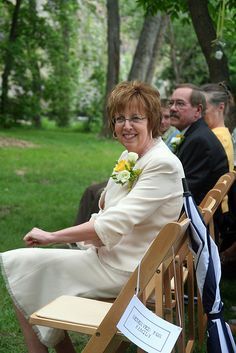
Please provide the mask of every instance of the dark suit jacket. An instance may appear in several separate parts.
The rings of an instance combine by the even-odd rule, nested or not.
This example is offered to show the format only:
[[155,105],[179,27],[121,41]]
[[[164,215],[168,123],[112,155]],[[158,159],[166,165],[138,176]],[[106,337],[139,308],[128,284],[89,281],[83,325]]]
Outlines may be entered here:
[[220,176],[229,171],[228,160],[223,146],[215,135],[208,127],[202,118],[201,118],[190,126],[184,135],[185,137],[176,154],[182,162],[189,188],[197,204],[199,204],[207,192],[212,188],[219,178]]

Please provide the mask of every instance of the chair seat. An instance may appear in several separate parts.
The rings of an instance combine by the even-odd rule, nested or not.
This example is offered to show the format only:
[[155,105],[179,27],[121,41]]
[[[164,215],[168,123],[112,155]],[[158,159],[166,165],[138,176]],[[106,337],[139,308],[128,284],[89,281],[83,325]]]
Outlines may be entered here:
[[[139,299],[144,302],[145,291],[154,276],[156,277],[159,267],[169,259],[168,265],[168,274],[173,272],[169,269],[173,262],[173,253],[179,273],[183,265],[183,261],[191,255],[188,246],[188,238],[187,229],[189,225],[189,219],[185,219],[181,222],[172,222],[163,227],[145,254],[140,264],[134,271],[116,299],[113,303],[71,296],[63,296],[58,298],[30,316],[30,323],[33,325],[38,325],[93,335],[83,349],[83,353],[102,353],[115,352],[124,347],[120,346],[127,340],[117,329],[117,325],[128,304],[137,290],[137,283],[140,273],[139,290]],[[179,337],[177,344],[180,353],[192,352],[189,348],[186,352],[185,347],[194,344],[194,337],[192,330],[194,314],[193,309],[190,316],[186,311],[187,318],[190,318],[191,322],[188,321],[188,328],[187,337],[185,334],[185,323],[182,319],[183,331]],[[176,322],[180,326],[180,318],[185,316],[183,301],[180,300],[180,305],[176,307]],[[162,306],[163,294],[166,302],[166,293],[161,291],[161,293],[156,293],[156,298],[162,298],[158,301]],[[177,290],[181,300],[182,296],[182,284],[178,284],[178,277],[177,280]],[[164,276],[165,282],[169,282],[162,287],[168,287],[168,293],[171,292],[169,283],[171,278],[167,281],[167,276]],[[154,310],[158,315],[159,310]],[[168,321],[172,322],[172,318]]]
[[41,309],[31,316],[30,321],[31,324],[37,324],[50,323],[52,327],[57,328],[61,328],[70,330],[80,332],[91,334],[95,332],[98,327],[113,304],[112,303],[84,298],[64,295],[59,297]]

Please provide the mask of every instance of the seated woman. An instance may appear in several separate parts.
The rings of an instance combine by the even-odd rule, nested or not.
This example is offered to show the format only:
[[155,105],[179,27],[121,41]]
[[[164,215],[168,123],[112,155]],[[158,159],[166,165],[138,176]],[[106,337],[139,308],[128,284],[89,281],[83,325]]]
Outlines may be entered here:
[[[9,292],[13,300],[29,351],[40,353],[48,352],[48,347],[55,347],[56,352],[75,352],[68,336],[61,330],[34,326],[33,330],[27,320],[32,313],[57,297],[65,294],[93,298],[99,297],[107,298],[116,296],[138,264],[149,246],[160,230],[167,223],[178,219],[182,206],[183,192],[181,179],[184,175],[181,163],[160,138],[160,128],[161,114],[159,94],[156,89],[144,83],[134,81],[119,83],[110,94],[107,107],[110,126],[115,137],[125,148],[115,167],[99,202],[100,211],[92,216],[89,221],[79,225],[56,231],[45,231],[34,227],[23,239],[29,248],[12,250],[1,254],[2,268]],[[72,243],[85,241],[88,245],[86,250],[68,249],[36,248],[34,247],[58,243]]]
[[[201,88],[206,96],[207,107],[204,118],[209,127],[210,127],[222,144],[225,150],[228,160],[230,172],[234,170],[234,153],[233,140],[228,128],[225,125],[225,119],[234,105],[233,97],[227,86],[223,83],[210,83],[203,85]],[[231,266],[235,265],[236,259],[236,218],[235,214],[236,196],[236,186],[234,182],[229,193],[229,197],[225,197],[222,203],[222,214],[217,213],[217,218],[215,225],[219,228],[221,240],[220,246],[223,274],[227,272],[231,274],[235,275],[231,270]],[[226,264],[230,264],[229,271],[226,271]]]
[[[102,192],[107,184],[107,180],[100,183],[96,183],[91,185],[86,188],[81,198],[79,206],[74,225],[80,224],[90,219],[92,213],[95,213],[99,211],[98,202]],[[168,104],[169,100],[166,98],[161,100],[161,117],[162,115],[160,129],[161,135],[163,140],[166,144],[171,150],[173,153],[172,138],[180,133],[179,130],[172,126],[171,127],[170,114]]]
[[226,86],[221,83],[219,84],[211,83],[200,86],[204,93],[206,99],[207,107],[205,114],[204,119],[209,127],[215,134],[222,144],[225,150],[228,160],[229,166],[229,170],[233,172],[234,166],[234,151],[232,137],[228,129],[225,125],[225,119],[231,106],[234,105],[233,98],[230,92]]

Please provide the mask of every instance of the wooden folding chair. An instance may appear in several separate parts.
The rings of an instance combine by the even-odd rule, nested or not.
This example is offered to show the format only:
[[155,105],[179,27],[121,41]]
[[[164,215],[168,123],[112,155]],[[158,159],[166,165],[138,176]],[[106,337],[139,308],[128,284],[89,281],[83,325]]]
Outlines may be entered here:
[[[178,348],[178,352],[193,352],[195,340],[194,305],[194,274],[193,257],[188,245],[188,235],[180,247],[178,252],[175,256],[171,256],[160,264],[162,265],[158,269],[156,275],[152,277],[152,282],[146,289],[144,293],[144,301],[147,305],[151,305],[149,301],[150,297],[154,299],[156,314],[177,325],[183,327],[183,330],[177,344]],[[185,305],[185,297],[187,301]],[[188,328],[186,331],[186,324]]]
[[[82,333],[86,333],[92,336],[83,351],[83,353],[93,353],[116,352],[122,341],[127,339],[119,332],[118,333],[116,326],[131,299],[136,292],[138,268],[132,274],[126,285],[123,288],[113,304],[111,303],[77,297],[65,296],[58,298],[54,301],[30,316],[30,323],[33,325],[39,325],[74,331]],[[139,270],[140,276],[139,291],[138,296],[141,300],[145,297],[144,304],[148,298],[144,294],[149,283],[159,270],[161,264],[163,264],[164,277],[164,282],[155,291],[154,311],[158,312],[159,315],[168,317],[168,307],[170,299],[170,281],[173,276],[174,269],[177,274],[175,277],[175,284],[178,295],[179,305],[175,305],[177,318],[176,321],[179,325],[179,316],[183,317],[184,309],[184,300],[182,284],[183,283],[181,271],[183,260],[187,258],[190,263],[192,262],[191,254],[188,247],[188,237],[186,231],[190,221],[186,219],[181,222],[173,222],[166,225],[160,232],[151,245],[141,261]],[[179,353],[192,352],[194,344],[194,332],[190,334],[191,338],[185,347],[185,340],[186,336],[184,320],[182,319],[183,331],[178,341]],[[193,304],[191,304],[188,310],[192,321],[194,316]],[[193,302],[193,287],[190,294],[189,301]],[[163,309],[159,309],[162,302]],[[186,325],[193,327],[193,323]],[[193,279],[190,286],[193,286]]]
[[220,177],[215,185],[217,185],[217,184],[222,182],[227,185],[228,184],[230,184],[228,188],[228,191],[230,187],[236,178],[236,171],[233,171],[231,172],[226,173]]
[[228,193],[232,185],[236,179],[236,173],[234,172],[228,172],[220,177],[219,179],[212,189],[207,193],[199,206],[200,209],[203,215],[205,223],[208,225],[210,233],[213,239],[215,239],[214,219],[213,217],[216,211],[220,206],[222,202],[227,196]]
[[[209,191],[200,204],[199,208],[203,216],[205,222],[209,229],[210,234],[214,240],[215,237],[214,222],[214,215],[216,211],[220,206],[224,198],[228,193],[232,185],[236,179],[236,172],[228,172],[220,177],[216,184],[215,184],[214,188]],[[201,345],[204,340],[206,329],[207,319],[203,309],[202,303],[199,293],[198,296],[198,308],[197,312],[198,320],[198,340]]]
[[216,193],[214,197],[215,197],[217,201],[217,205],[216,203],[214,212],[219,206],[218,201],[221,200],[220,202],[220,204],[227,193],[228,193],[232,185],[236,179],[236,172],[232,171],[234,172],[230,172],[226,173],[220,177],[212,189],[206,194],[200,205],[200,206],[202,209],[208,200],[209,203],[209,193],[210,191],[211,194],[212,190],[217,190],[221,193],[219,194],[218,192],[219,198],[218,200],[218,197]]
[[[204,198],[199,206],[199,210],[203,217],[205,223],[208,227],[211,235],[213,239],[215,234],[214,225],[214,219],[213,217],[216,211],[221,204],[223,198],[226,194],[233,182],[232,179],[235,175],[231,173],[227,173],[219,179],[221,180],[215,184],[214,189],[209,190],[209,191]],[[197,301],[197,306],[198,328],[198,341],[200,345],[203,343],[205,335],[207,319],[203,309],[202,302],[198,292]],[[183,220],[187,215],[183,214],[180,220]]]

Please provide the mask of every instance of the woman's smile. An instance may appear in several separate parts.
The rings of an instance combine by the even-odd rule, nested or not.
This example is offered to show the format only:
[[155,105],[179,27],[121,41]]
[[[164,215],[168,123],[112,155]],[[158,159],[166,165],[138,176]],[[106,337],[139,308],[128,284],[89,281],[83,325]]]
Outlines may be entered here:
[[146,111],[140,107],[139,108],[134,100],[123,112],[119,112],[119,115],[117,114],[118,117],[124,117],[125,119],[122,123],[122,121],[115,124],[115,131],[117,138],[121,144],[123,144],[128,151],[129,152],[136,152],[139,156],[142,155],[152,140],[152,136],[148,128],[148,119]]
[[134,139],[137,135],[138,134],[132,133],[123,133],[123,137],[128,140],[129,140],[129,141]]

